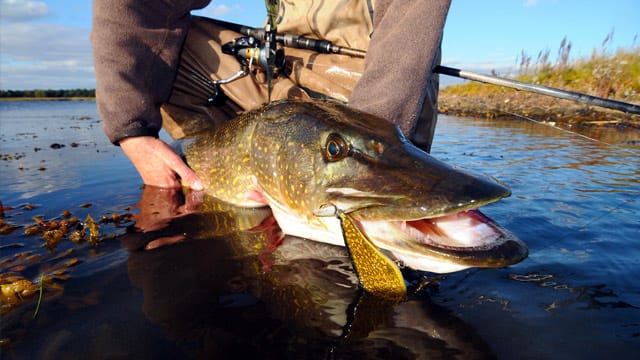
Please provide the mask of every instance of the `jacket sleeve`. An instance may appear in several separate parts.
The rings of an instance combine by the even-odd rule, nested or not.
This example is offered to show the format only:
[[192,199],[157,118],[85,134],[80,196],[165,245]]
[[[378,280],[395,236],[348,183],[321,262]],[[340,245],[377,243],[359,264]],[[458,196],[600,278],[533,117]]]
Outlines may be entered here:
[[[351,106],[385,118],[400,126],[404,134],[410,138],[414,137],[419,117],[426,102],[434,102],[433,96],[437,97],[437,81],[430,79],[438,75],[432,73],[433,68],[439,64],[442,34],[446,18],[450,5],[450,0],[417,1],[413,0],[377,0],[374,12],[374,25],[373,32],[365,60],[365,69],[363,75],[356,84],[349,101]],[[427,121],[435,122],[435,116]]]
[[180,50],[186,35],[190,19],[190,10],[206,6],[209,0],[182,1],[178,0],[94,0],[93,7],[92,41],[96,79],[96,99],[98,111],[103,123],[104,132],[115,145],[123,138],[134,136],[157,136],[162,125],[160,106],[169,97],[179,58]]

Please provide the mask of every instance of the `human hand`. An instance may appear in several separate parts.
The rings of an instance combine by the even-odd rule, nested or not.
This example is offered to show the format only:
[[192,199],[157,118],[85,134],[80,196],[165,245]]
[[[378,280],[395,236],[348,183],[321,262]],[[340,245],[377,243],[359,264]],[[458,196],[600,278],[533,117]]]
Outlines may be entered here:
[[181,178],[184,184],[194,190],[203,190],[204,186],[195,172],[187,166],[184,162],[173,150],[170,146],[163,141],[154,137],[146,136],[124,138],[120,143],[121,148],[136,168],[145,184],[155,186],[166,188],[180,188],[181,184],[176,177],[176,173]]

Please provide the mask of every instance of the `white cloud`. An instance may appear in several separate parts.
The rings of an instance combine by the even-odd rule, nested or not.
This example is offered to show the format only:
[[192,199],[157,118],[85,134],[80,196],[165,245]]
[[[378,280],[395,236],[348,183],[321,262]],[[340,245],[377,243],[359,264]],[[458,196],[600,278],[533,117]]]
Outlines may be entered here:
[[214,18],[223,16],[230,13],[232,10],[229,6],[225,5],[221,4],[223,5],[217,5],[212,7],[208,12],[209,15]]
[[0,45],[2,57],[17,61],[39,59],[56,60],[83,57],[90,57],[90,50],[89,31],[85,29],[78,29],[69,27],[62,25],[39,23],[40,24],[22,23],[3,25],[0,35]]
[[4,22],[11,21],[24,21],[45,16],[49,14],[49,9],[47,4],[41,1],[23,0],[0,0],[0,21]]
[[4,23],[0,32],[0,88],[18,90],[40,88],[50,89],[81,88],[91,88],[95,86],[91,45],[89,38],[89,30],[69,27],[55,24],[23,22],[24,23]]
[[95,88],[95,79],[93,66],[89,64],[80,64],[72,61],[66,62],[54,62],[42,61],[44,62],[0,65],[0,88],[4,89],[19,90],[42,89],[61,89],[84,88]]
[[[90,88],[95,88],[95,77],[90,39],[90,29],[48,22],[48,18],[38,21],[33,20],[49,15],[50,10],[45,3],[31,0],[0,0],[1,11],[0,34],[0,89],[7,90]],[[238,5],[221,5],[209,6],[203,10],[205,14],[215,18],[238,11]]]
[[538,4],[538,0],[525,0],[525,2],[523,4],[524,7],[532,7],[537,5]]
[[236,4],[232,7],[227,5],[221,4],[214,4],[212,3],[203,9],[194,11],[193,14],[207,17],[217,19],[223,18],[227,15],[231,14],[239,9],[239,5]]
[[441,60],[441,64],[445,66],[455,66],[460,64],[461,63],[460,59],[456,58],[444,58]]

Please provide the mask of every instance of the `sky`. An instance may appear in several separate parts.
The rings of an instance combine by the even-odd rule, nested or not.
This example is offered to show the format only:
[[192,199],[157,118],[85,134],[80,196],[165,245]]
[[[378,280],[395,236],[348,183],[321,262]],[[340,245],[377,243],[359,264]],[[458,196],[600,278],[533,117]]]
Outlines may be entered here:
[[[517,68],[517,61],[523,52],[535,60],[539,52],[549,50],[553,62],[563,37],[572,44],[570,60],[588,57],[594,49],[601,50],[603,41],[612,32],[614,37],[607,43],[606,50],[611,51],[622,48],[640,47],[640,1],[636,0],[453,0],[444,30],[442,64],[461,69],[488,73],[494,70],[501,74],[507,74]],[[95,88],[95,82],[90,41],[92,2],[87,0],[0,0],[0,90]],[[234,1],[230,0],[213,0],[210,5],[196,14],[257,27],[263,24],[265,17],[264,0]]]

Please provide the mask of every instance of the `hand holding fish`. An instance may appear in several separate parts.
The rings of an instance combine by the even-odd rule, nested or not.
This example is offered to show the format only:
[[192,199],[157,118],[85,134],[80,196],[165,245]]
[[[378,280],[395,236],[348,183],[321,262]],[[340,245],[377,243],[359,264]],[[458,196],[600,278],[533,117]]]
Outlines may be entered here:
[[141,176],[144,183],[150,185],[166,188],[181,188],[180,182],[176,177],[176,173],[181,179],[183,184],[194,190],[202,190],[203,186],[201,181],[194,171],[190,169],[178,155],[172,150],[170,146],[163,141],[154,137],[148,136],[126,138],[120,141],[121,148],[136,168]]

